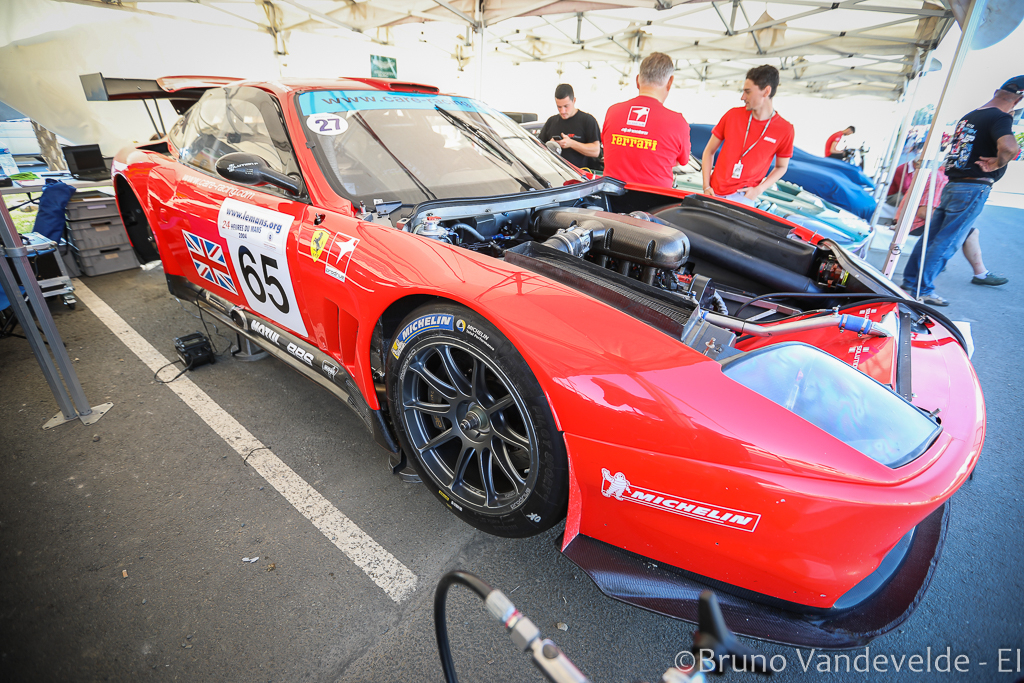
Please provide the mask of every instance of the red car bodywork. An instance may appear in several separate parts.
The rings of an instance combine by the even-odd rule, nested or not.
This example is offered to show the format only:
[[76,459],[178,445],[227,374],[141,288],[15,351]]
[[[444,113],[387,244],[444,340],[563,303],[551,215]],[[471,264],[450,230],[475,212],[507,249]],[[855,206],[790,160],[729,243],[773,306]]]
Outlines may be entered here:
[[[964,350],[940,324],[912,335],[913,403],[928,412],[940,410],[942,432],[923,455],[896,469],[882,465],[783,408],[725,376],[719,363],[612,307],[560,283],[497,259],[356,218],[357,208],[333,190],[299,136],[303,126],[292,97],[298,92],[320,88],[355,90],[396,88],[388,82],[365,79],[340,82],[247,83],[275,95],[289,130],[311,203],[292,201],[207,174],[177,162],[172,144],[169,155],[141,149],[130,152],[115,169],[119,202],[130,192],[137,197],[152,228],[167,275],[183,277],[247,311],[245,296],[200,278],[183,230],[221,246],[230,272],[234,257],[218,233],[218,215],[227,198],[294,218],[286,239],[287,268],[302,326],[278,322],[343,365],[371,409],[381,409],[370,361],[372,334],[385,312],[405,302],[431,296],[461,304],[487,318],[515,345],[541,384],[568,450],[571,474],[564,548],[580,533],[650,559],[790,603],[825,609],[871,573],[900,539],[949,498],[971,474],[984,440],[985,408],[978,381]],[[895,390],[898,346],[896,339],[831,330],[808,331],[784,337],[739,339],[735,347],[747,351],[789,338],[823,349]],[[318,229],[330,232],[329,242],[351,248],[343,280],[327,275],[311,239]],[[898,305],[883,303],[844,311],[878,321]],[[620,490],[604,473],[624,475],[630,493]],[[659,189],[666,203],[687,193]]]

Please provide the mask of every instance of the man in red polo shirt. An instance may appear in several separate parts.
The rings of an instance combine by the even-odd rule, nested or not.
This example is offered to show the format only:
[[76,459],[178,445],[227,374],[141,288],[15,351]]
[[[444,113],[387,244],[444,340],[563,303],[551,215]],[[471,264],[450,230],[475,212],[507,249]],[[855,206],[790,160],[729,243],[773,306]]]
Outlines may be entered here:
[[843,160],[845,160],[849,153],[852,154],[851,150],[838,150],[838,144],[842,138],[855,133],[855,126],[848,126],[846,129],[836,132],[829,137],[826,143],[825,157]]
[[[779,83],[779,71],[769,64],[750,69],[747,73],[741,98],[746,106],[730,109],[714,128],[702,156],[702,169],[705,194],[753,205],[758,197],[784,175],[793,152],[794,130],[792,125],[774,111],[773,98]],[[716,163],[714,157],[720,146],[721,150]],[[773,160],[776,167],[769,173]]]
[[606,113],[601,137],[605,152],[605,175],[629,182],[671,188],[674,182],[673,169],[676,164],[688,164],[690,152],[689,125],[681,114],[663,106],[673,84],[675,67],[671,58],[663,53],[652,53],[642,61],[636,81],[639,92],[638,97],[611,106]]

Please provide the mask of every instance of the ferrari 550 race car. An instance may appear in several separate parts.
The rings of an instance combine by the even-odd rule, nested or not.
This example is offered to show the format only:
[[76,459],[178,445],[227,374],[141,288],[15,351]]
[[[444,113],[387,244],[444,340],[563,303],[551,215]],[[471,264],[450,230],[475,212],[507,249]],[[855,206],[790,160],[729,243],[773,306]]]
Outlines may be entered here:
[[124,222],[143,260],[160,256],[172,295],[194,301],[212,316],[326,388],[355,411],[400,472],[412,467],[451,514],[480,529],[510,538],[537,534],[565,520],[562,548],[608,595],[673,617],[696,620],[697,595],[706,586],[717,588],[729,623],[740,633],[783,642],[836,648],[860,644],[906,620],[929,582],[945,534],[947,502],[974,468],[984,439],[985,404],[962,337],[951,322],[907,296],[872,268],[829,239],[802,240],[796,226],[769,214],[699,195],[583,176],[496,110],[474,99],[444,95],[430,86],[376,79],[258,83],[177,78],[154,82],[152,96],[168,97],[183,115],[164,140],[124,151],[114,166],[115,191]]

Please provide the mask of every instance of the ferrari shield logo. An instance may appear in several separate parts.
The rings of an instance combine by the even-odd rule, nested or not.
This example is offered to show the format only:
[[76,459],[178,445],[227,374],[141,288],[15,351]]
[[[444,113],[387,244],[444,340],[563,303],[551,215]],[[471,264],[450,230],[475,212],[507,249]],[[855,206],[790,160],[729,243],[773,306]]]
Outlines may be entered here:
[[321,254],[328,245],[330,234],[327,230],[319,229],[313,233],[310,244],[310,253],[314,261],[317,262]]

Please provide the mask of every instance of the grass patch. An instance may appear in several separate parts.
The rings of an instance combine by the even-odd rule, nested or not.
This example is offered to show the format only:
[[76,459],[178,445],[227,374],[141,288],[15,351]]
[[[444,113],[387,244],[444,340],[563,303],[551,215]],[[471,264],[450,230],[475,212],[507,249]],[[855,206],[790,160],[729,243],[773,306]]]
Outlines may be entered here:
[[[38,204],[33,204],[34,209],[28,213],[20,209],[11,211],[11,216],[19,233],[27,233],[32,232],[37,212]],[[4,195],[5,204],[9,208],[24,203],[27,199],[25,194]],[[41,196],[41,192],[33,192],[31,195],[33,199],[37,198]]]

